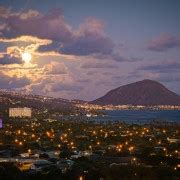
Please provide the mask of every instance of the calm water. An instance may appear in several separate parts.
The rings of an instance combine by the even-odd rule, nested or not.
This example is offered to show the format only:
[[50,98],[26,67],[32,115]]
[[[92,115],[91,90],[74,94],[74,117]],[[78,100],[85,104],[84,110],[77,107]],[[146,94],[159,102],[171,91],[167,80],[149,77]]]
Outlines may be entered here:
[[154,120],[163,121],[180,123],[180,110],[142,110],[112,110],[110,111],[105,111],[106,115],[107,116],[100,116],[93,118],[97,121],[121,121],[129,123],[139,123],[141,124],[148,123]]

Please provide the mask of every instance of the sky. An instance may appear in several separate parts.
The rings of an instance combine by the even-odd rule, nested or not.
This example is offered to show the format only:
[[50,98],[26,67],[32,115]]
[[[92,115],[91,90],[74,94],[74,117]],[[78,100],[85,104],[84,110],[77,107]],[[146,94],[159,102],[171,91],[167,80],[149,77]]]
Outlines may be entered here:
[[110,90],[126,84],[145,79],[150,79],[158,81],[174,92],[180,94],[180,10],[180,0],[82,0],[0,0],[0,88],[5,89],[16,90],[27,93],[70,99],[93,100],[103,95]]

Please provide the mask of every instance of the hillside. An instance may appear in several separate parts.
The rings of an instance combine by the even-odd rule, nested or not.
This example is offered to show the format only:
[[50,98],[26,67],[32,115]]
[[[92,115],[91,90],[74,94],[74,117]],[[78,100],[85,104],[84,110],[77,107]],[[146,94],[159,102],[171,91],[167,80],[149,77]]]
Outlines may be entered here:
[[55,98],[43,96],[26,94],[20,93],[16,91],[14,91],[0,90],[0,105],[1,103],[0,110],[1,112],[7,111],[9,107],[29,107],[34,109],[35,110],[40,111],[44,111],[48,110],[50,112],[60,112],[65,113],[71,111],[73,111],[74,107],[72,103],[69,101],[65,99]]
[[169,90],[163,85],[156,81],[146,79],[141,81],[140,81],[119,87],[110,91],[105,95],[89,103],[104,105],[112,104],[115,105],[127,104],[134,105],[180,105],[180,95],[177,94]]

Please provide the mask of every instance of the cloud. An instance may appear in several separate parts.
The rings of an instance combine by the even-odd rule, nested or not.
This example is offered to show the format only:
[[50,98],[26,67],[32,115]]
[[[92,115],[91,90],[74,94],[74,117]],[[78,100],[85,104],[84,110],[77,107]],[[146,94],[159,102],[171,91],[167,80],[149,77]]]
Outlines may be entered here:
[[74,37],[72,42],[70,43],[65,44],[61,49],[62,52],[66,54],[83,55],[87,55],[96,53],[107,54],[112,52],[115,45],[114,44],[112,40],[105,35],[104,28],[104,24],[101,20],[90,17],[89,17],[81,24],[78,30],[74,33]]
[[51,44],[47,46],[43,46],[39,48],[39,51],[43,52],[44,51],[50,51],[55,50],[63,54],[69,55],[84,56],[100,53],[103,54],[107,54],[112,52],[115,45],[113,41],[108,37],[106,35],[104,31],[104,26],[102,21],[91,17],[92,18],[87,18],[79,27],[76,31],[71,28],[71,40],[67,42],[64,42],[56,40]]
[[[111,88],[117,86],[112,76],[124,73],[125,69],[129,64],[124,63],[120,66],[119,62],[133,62],[140,61],[141,58],[124,57],[113,41],[105,31],[105,22],[93,17],[86,18],[77,28],[73,28],[65,19],[61,9],[56,9],[46,13],[30,9],[25,12],[16,12],[9,8],[0,9],[0,30],[3,34],[0,34],[0,42],[2,46],[0,54],[0,71],[4,71],[8,77],[12,80],[12,84],[8,85],[9,81],[2,82],[6,88],[14,87],[17,82],[17,86],[26,92],[57,97],[70,98],[93,98],[101,95]],[[32,54],[31,66],[22,63],[21,54],[26,51]],[[95,89],[97,94],[95,95],[94,91]],[[97,90],[96,90],[98,84],[99,85]]]
[[77,82],[85,84],[83,83],[91,83],[91,79],[87,79],[81,78],[83,79],[78,79]]
[[35,70],[36,69],[37,70],[38,69],[37,64],[28,64],[28,66],[25,64],[6,64],[6,65],[5,67],[2,63],[2,65],[0,65],[0,70],[20,70],[18,71],[22,70],[20,71],[25,70]]
[[141,58],[130,57],[130,58],[122,56],[122,55],[118,53],[113,52],[109,54],[97,54],[93,55],[94,58],[103,59],[109,60],[109,59],[119,62],[136,62],[144,60]]
[[180,47],[180,38],[172,36],[172,35],[165,33],[163,34],[162,34],[158,37],[155,38],[150,41],[147,47],[148,50],[157,51],[161,52],[166,51],[173,48]]
[[9,7],[7,8],[3,6],[0,6],[0,17],[5,19],[9,17],[11,13],[11,8]]
[[23,63],[21,59],[14,56],[11,56],[7,54],[5,55],[2,56],[4,57],[0,57],[0,63],[1,65],[16,64],[22,64]]
[[118,68],[118,66],[114,64],[105,62],[87,62],[83,63],[80,67],[86,69],[94,68],[94,69],[109,68]]
[[[116,45],[111,38],[109,38],[105,31],[105,22],[99,19],[92,17],[88,17],[81,23],[77,29],[74,29],[65,19],[63,13],[61,9],[53,9],[46,13],[41,13],[36,10],[30,9],[26,12],[15,12],[10,8],[6,8],[2,7],[2,12],[5,16],[2,16],[6,24],[2,26],[2,30],[3,37],[8,38],[13,38],[10,40],[6,40],[1,38],[0,40],[4,42],[19,41],[29,37],[28,41],[34,41],[30,38],[37,38],[37,40],[41,40],[43,42],[32,42],[33,44],[28,46],[30,49],[34,49],[33,51],[35,55],[42,56],[50,55],[55,56],[62,55],[85,56],[96,56],[100,59],[104,59],[114,60],[118,62],[135,62],[141,60],[140,58],[127,58],[116,52]],[[21,36],[21,38],[16,39],[17,36]],[[26,50],[30,50],[27,47]]]
[[23,42],[34,43],[38,43],[40,45],[47,45],[52,43],[52,40],[46,39],[41,39],[37,37],[33,36],[29,36],[28,34],[28,36],[22,35],[23,36],[19,36],[15,38],[0,38],[0,42],[8,43]]
[[51,90],[55,92],[60,91],[72,91],[77,92],[82,90],[82,87],[76,84],[64,84],[62,83],[60,84],[55,83],[51,85]]
[[44,67],[44,73],[46,74],[50,74],[54,75],[59,74],[57,75],[62,74],[67,74],[67,68],[64,63],[58,62],[51,62],[50,64],[46,64]]
[[180,63],[175,61],[167,61],[169,62],[164,62],[157,64],[152,64],[139,67],[138,70],[150,71],[155,72],[164,73],[168,72],[166,73],[173,72],[171,73],[178,72],[180,68]]
[[34,18],[39,17],[43,16],[42,15],[39,11],[31,9],[27,10],[29,11],[19,13],[19,15],[17,12],[17,15],[21,18],[19,19],[25,20]]
[[11,7],[8,7],[0,6],[0,17],[4,19],[7,19],[11,17],[19,17],[21,19],[30,19],[36,17],[41,16],[41,13],[40,12],[36,10],[30,9],[25,12],[22,11],[18,12],[13,12]]
[[25,76],[20,78],[16,76],[12,76],[12,77],[5,74],[1,72],[0,73],[0,88],[3,89],[13,89],[25,87],[25,86],[30,84],[31,83],[30,79],[29,79],[26,77]]
[[30,93],[48,95],[54,96],[55,94],[61,96],[59,97],[67,96],[69,92],[70,93],[76,93],[82,90],[82,87],[78,84],[77,84],[75,80],[70,74],[66,74],[53,76],[52,74],[48,74],[48,75],[38,79],[37,81],[31,84],[25,88],[25,91]]
[[[0,31],[5,30],[3,29],[7,28],[7,24],[4,22],[0,22]],[[0,37],[2,35],[1,31],[0,33]]]
[[[18,36],[20,37],[12,38],[0,38],[0,43],[5,43],[9,45],[7,48],[7,53],[9,54],[13,51],[19,52],[19,54],[22,54],[24,52],[34,53],[39,47],[43,45],[47,45],[52,43],[52,40],[45,39],[41,39],[37,37],[29,36]],[[14,46],[11,45],[13,44]],[[14,45],[15,44],[17,45]]]
[[[86,55],[98,53],[107,54],[112,52],[115,45],[113,41],[108,37],[104,31],[104,22],[98,19],[91,17],[87,18],[84,22],[80,24],[79,28],[76,30],[71,27],[65,20],[61,9],[54,9],[45,14],[38,13],[34,10],[30,10],[26,13],[14,13],[11,9],[7,9],[6,15],[3,16],[6,21],[6,28],[2,32],[5,37],[11,36],[15,37],[20,36],[35,36],[42,39],[48,39],[53,40],[53,43],[47,47],[43,48],[43,47],[39,50],[52,50],[57,49],[55,50],[64,54],[75,55]],[[4,7],[1,11],[5,11]]]
[[[54,10],[48,12],[47,14],[35,13],[35,11],[31,10],[25,14],[17,13],[18,14],[11,12],[11,14],[6,18],[6,22],[8,27],[9,32],[11,32],[11,35],[17,36],[21,35],[25,35],[36,36],[40,38],[50,39],[53,40],[57,40],[62,42],[66,42],[70,40],[72,37],[71,28],[66,22],[62,13],[61,9],[52,9]],[[6,35],[7,34],[4,30],[4,34]],[[27,13],[29,14],[31,15],[27,15]]]
[[[52,43],[52,40],[45,39],[41,39],[36,37],[30,36],[18,36],[20,37],[12,38],[0,38],[0,43],[3,44],[7,44],[6,50],[5,51],[0,53],[0,64],[22,64],[23,62],[21,59],[22,53],[24,52],[28,52],[34,55],[34,53],[37,57],[39,54],[37,51],[38,48],[43,45],[47,45]],[[56,53],[52,52],[46,52],[45,54],[43,53],[42,52],[41,56],[49,55],[56,55]]]

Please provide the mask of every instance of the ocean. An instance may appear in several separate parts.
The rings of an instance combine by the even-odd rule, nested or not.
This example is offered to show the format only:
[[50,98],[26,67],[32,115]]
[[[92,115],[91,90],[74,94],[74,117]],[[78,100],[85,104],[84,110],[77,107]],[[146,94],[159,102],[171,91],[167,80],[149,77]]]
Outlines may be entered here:
[[180,123],[180,110],[108,110],[104,111],[106,115],[104,116],[98,116],[93,118],[94,120],[99,122],[102,121],[121,121],[127,123],[132,123],[143,124],[150,123],[153,121],[162,121],[171,122]]

